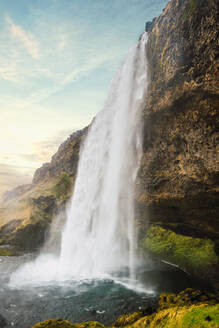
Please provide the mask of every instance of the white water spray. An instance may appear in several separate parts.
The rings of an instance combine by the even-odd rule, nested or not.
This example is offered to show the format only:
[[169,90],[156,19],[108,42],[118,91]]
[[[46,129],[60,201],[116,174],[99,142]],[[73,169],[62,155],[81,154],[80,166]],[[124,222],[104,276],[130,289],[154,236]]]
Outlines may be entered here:
[[146,74],[146,57],[145,50],[147,35],[143,34],[139,42],[128,53],[112,83],[108,97],[104,107],[97,115],[92,123],[81,151],[76,180],[70,209],[68,215],[66,225],[62,233],[62,240],[60,257],[42,254],[34,263],[28,263],[12,275],[11,282],[16,283],[24,279],[28,281],[41,281],[60,280],[97,277],[101,275],[119,271],[124,268],[128,268],[132,277],[134,273],[136,254],[136,239],[134,225],[134,191],[136,177],[140,162],[142,150],[142,111],[145,101],[147,85]]

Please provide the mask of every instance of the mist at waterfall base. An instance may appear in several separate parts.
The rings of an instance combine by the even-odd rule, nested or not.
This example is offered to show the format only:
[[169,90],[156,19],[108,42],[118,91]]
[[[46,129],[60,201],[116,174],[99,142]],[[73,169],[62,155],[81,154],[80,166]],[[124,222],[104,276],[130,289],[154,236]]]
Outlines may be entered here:
[[42,250],[40,255],[33,259],[34,255],[27,255],[17,258],[0,258],[0,265],[1,274],[0,281],[0,313],[8,320],[8,326],[28,328],[38,321],[59,317],[75,322],[90,320],[97,320],[107,324],[112,323],[120,314],[140,310],[144,307],[152,304],[161,291],[177,291],[183,288],[198,285],[177,268],[162,264],[148,262],[142,266],[137,251],[137,240],[134,227],[134,191],[135,181],[141,158],[141,137],[142,131],[141,116],[146,97],[147,81],[147,70],[145,50],[147,35],[143,34],[139,42],[130,51],[118,71],[112,83],[108,97],[104,107],[95,118],[91,125],[81,150],[76,181],[66,223],[63,229],[60,248],[47,248],[49,240]]
[[81,322],[91,320],[95,320],[107,325],[116,320],[121,314],[130,313],[141,310],[156,303],[158,295],[162,292],[177,292],[188,287],[195,287],[200,288],[200,283],[190,277],[175,267],[160,263],[153,263],[149,262],[147,266],[139,269],[136,278],[144,288],[141,290],[135,290],[125,283],[125,272],[122,278],[122,273],[115,279],[86,279],[56,282],[33,284],[12,287],[8,284],[11,272],[17,269],[21,263],[28,263],[33,255],[26,255],[21,257],[0,257],[0,264],[1,271],[0,280],[0,314],[6,319],[8,324],[4,328],[16,327],[17,328],[29,328],[37,322],[52,318],[60,318],[74,322]]

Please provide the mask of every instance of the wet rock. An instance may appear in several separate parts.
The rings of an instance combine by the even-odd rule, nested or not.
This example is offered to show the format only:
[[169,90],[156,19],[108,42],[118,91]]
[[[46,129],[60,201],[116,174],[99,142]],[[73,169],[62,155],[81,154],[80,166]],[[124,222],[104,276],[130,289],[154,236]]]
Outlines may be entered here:
[[0,328],[2,328],[6,327],[7,323],[6,319],[0,314]]
[[144,316],[149,315],[150,315],[156,311],[156,307],[148,306],[150,307],[144,308],[142,312]]

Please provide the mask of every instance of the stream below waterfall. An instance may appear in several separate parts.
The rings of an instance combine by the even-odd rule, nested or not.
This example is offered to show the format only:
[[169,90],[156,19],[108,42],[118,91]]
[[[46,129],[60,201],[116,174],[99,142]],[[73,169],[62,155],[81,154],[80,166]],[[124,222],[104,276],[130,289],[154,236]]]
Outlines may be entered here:
[[9,280],[10,274],[16,270],[22,264],[31,260],[32,256],[27,255],[19,257],[0,257],[0,313],[7,321],[5,328],[13,327],[20,328],[29,328],[37,322],[51,318],[60,318],[75,322],[94,320],[98,321],[104,324],[110,324],[121,314],[139,311],[148,306],[152,306],[156,303],[158,296],[161,292],[177,292],[188,287],[203,288],[203,285],[175,267],[162,263],[157,263],[149,262],[146,268],[139,268],[137,275],[137,282],[134,284],[130,281],[126,272],[121,272],[116,275],[91,280],[87,279],[45,283],[40,285],[34,284],[25,285],[25,280],[23,286],[14,286],[9,284]]

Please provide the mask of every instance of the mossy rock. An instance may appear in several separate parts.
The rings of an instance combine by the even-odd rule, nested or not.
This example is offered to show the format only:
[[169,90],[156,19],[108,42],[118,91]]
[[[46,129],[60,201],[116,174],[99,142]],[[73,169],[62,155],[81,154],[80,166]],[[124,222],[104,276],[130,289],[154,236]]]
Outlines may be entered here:
[[46,234],[48,230],[54,214],[56,213],[57,207],[56,198],[52,195],[48,196],[40,196],[36,198],[30,198],[29,201],[30,213],[28,219],[23,221],[8,237],[7,242],[8,244],[18,246],[25,250],[32,251],[36,250],[41,247],[45,240]]
[[49,226],[48,222],[45,220],[40,220],[36,222],[29,222],[26,224],[22,226],[17,230],[15,232],[11,237],[10,244],[15,246],[17,245],[21,247],[30,251],[34,250],[40,247],[43,243],[45,239],[45,236]]
[[125,326],[131,328],[192,328],[219,328],[219,305],[209,306],[205,304],[200,305],[193,305],[189,307],[174,307],[163,310],[157,312],[152,315],[141,318],[132,324]]
[[60,319],[51,319],[41,322],[38,323],[31,327],[34,328],[103,328],[105,327],[101,324],[95,321],[91,321],[80,323],[74,324],[68,321]]
[[57,182],[53,188],[52,191],[57,199],[63,201],[70,197],[72,189],[72,181],[69,175],[65,172],[64,172],[58,177]]
[[50,319],[42,322],[40,322],[34,325],[32,328],[71,328],[76,327],[73,324],[68,321],[60,319]]
[[184,328],[193,328],[197,327],[208,328],[208,327],[215,328],[219,327],[219,305],[213,305],[215,306],[210,306],[204,307],[206,306],[195,307],[190,310],[187,314],[185,314],[182,320],[181,327]]
[[174,328],[215,328],[219,327],[219,304],[213,305],[202,304],[198,305],[185,306],[177,307],[177,306],[161,310],[159,310],[151,315],[143,317],[131,324],[126,325],[127,328]]
[[144,249],[157,256],[180,266],[180,267],[189,271],[191,270],[194,271],[203,270],[209,266],[218,265],[219,261],[219,257],[215,254],[215,245],[213,241],[208,239],[195,238],[177,234],[172,231],[156,226],[151,225],[148,230],[146,237],[143,239],[141,244]]
[[212,294],[214,293],[205,293],[197,289],[189,288],[188,288],[176,294],[172,293],[162,293],[159,298],[159,303],[158,310],[162,310],[165,309],[172,307],[180,306],[184,306],[199,305],[203,303],[210,305],[214,305],[219,302],[219,295],[218,293]]
[[[175,307],[160,311],[155,315],[153,319],[147,327],[150,328],[209,328],[218,328],[219,324],[219,305],[210,306],[203,304],[198,306],[194,305],[190,307]],[[141,327],[140,325],[135,327]]]
[[100,323],[96,321],[88,321],[86,322],[85,322],[78,324],[73,325],[77,328],[105,328],[105,326]]
[[117,319],[113,325],[113,326],[117,327],[121,327],[129,325],[137,321],[137,320],[143,316],[142,312],[135,312],[131,314],[126,314],[122,315]]
[[13,250],[8,249],[6,248],[7,249],[1,248],[0,249],[0,256],[16,256],[20,255],[20,253]]

